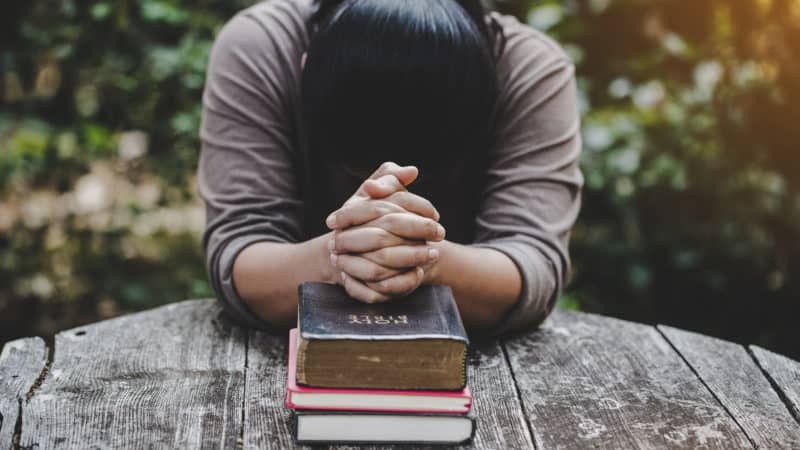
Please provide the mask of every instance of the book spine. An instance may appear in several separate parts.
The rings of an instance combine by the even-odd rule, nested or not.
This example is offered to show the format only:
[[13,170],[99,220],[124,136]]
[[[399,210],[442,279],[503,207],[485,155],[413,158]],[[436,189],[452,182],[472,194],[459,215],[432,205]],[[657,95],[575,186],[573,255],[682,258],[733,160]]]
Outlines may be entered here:
[[306,363],[306,357],[308,345],[308,341],[302,338],[298,332],[298,346],[296,356],[296,382],[302,384],[306,384],[307,380],[306,379],[305,367]]
[[465,347],[464,351],[462,352],[461,371],[462,389],[466,387],[467,381],[467,361],[468,349]]

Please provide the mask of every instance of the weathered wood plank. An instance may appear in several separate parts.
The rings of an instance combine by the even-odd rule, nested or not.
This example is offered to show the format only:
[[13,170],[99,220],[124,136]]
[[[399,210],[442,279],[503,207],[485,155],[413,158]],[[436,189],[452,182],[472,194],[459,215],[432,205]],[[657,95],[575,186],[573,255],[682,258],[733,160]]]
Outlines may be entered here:
[[59,333],[56,337],[54,362],[41,388],[23,408],[22,446],[42,449],[59,448],[234,448],[240,436],[245,357],[246,332],[230,323],[216,302],[207,300],[183,302]]
[[528,428],[511,371],[501,346],[497,341],[475,344],[471,349],[468,364],[468,382],[473,395],[473,405],[476,415],[476,433],[471,447],[490,449],[519,449],[534,448],[533,440]]
[[[272,336],[258,332],[252,332],[249,340],[245,405],[244,448],[266,449],[305,448],[295,445],[290,411],[284,407],[285,384],[287,365],[287,339]],[[472,348],[468,362],[468,380],[474,396],[473,405],[477,414],[477,428],[475,438],[466,448],[512,448],[517,449],[534,448],[521,408],[509,367],[499,344],[495,341],[478,344]],[[383,446],[355,447],[338,446],[333,448],[341,449],[354,448],[375,450],[386,449],[420,448],[407,446]]]
[[0,449],[11,449],[13,439],[19,416],[21,404],[46,366],[47,360],[47,349],[43,339],[36,337],[16,340],[6,343],[0,355]]
[[738,344],[686,331],[660,325],[659,329],[690,365],[716,397],[727,409],[752,441],[760,448],[800,448],[800,424],[797,423],[745,348]]
[[778,389],[784,401],[796,420],[800,423],[800,362],[795,361],[781,355],[777,354],[756,346],[751,346],[750,350],[760,366]]
[[285,394],[287,371],[288,337],[277,337],[261,332],[251,331],[248,344],[246,380],[244,398],[244,449],[287,449],[304,448],[295,444],[291,413],[285,406]]
[[752,448],[752,444],[729,415],[654,327],[594,315],[557,310],[538,332],[511,338],[505,344],[526,412],[538,448],[691,448],[701,446],[707,448]]

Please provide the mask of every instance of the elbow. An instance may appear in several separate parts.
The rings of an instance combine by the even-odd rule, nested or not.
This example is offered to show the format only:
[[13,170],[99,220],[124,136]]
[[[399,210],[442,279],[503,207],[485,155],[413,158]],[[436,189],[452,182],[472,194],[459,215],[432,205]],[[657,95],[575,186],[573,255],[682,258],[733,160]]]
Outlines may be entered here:
[[510,253],[519,270],[522,281],[520,296],[514,305],[508,310],[495,328],[492,334],[496,336],[505,335],[538,328],[552,312],[563,287],[563,280],[560,259],[553,260],[547,252],[543,252],[535,246],[521,244],[515,251]]
[[[211,252],[207,246],[206,265],[210,282],[218,301],[223,307],[232,322],[245,327],[271,332],[283,331],[290,326],[283,326],[290,321],[281,319],[287,312],[275,311],[255,287],[265,284],[262,278],[257,284],[252,282],[255,272],[251,263],[241,258],[258,238],[249,236],[235,239],[221,245],[214,246]],[[239,264],[242,260],[246,264]],[[292,317],[296,313],[291,311]]]

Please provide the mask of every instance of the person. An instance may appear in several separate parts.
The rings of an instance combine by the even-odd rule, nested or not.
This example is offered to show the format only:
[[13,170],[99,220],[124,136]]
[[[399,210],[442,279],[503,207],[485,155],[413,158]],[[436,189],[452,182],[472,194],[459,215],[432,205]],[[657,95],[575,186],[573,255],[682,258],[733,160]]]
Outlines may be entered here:
[[296,324],[297,285],[306,280],[341,284],[353,298],[366,302],[392,301],[429,282],[450,285],[465,324],[470,331],[495,335],[537,325],[550,313],[569,272],[568,238],[579,211],[582,176],[577,164],[581,146],[573,63],[554,41],[508,16],[485,11],[478,0],[267,0],[239,13],[220,31],[211,54],[204,93],[198,185],[208,213],[203,242],[210,281],[218,297],[236,319],[254,328],[283,330]]

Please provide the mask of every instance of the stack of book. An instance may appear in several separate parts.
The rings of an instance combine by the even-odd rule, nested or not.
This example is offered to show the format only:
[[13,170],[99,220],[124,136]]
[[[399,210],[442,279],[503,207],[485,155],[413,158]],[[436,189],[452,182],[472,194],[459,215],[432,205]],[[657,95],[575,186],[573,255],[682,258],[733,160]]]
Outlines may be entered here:
[[368,305],[351,299],[339,285],[309,282],[301,284],[297,328],[290,332],[286,406],[294,411],[297,441],[301,443],[418,443],[455,444],[468,441],[474,433],[474,415],[471,411],[471,395],[466,383],[466,356],[468,341],[450,288],[442,285],[424,285],[408,297],[377,305]]

